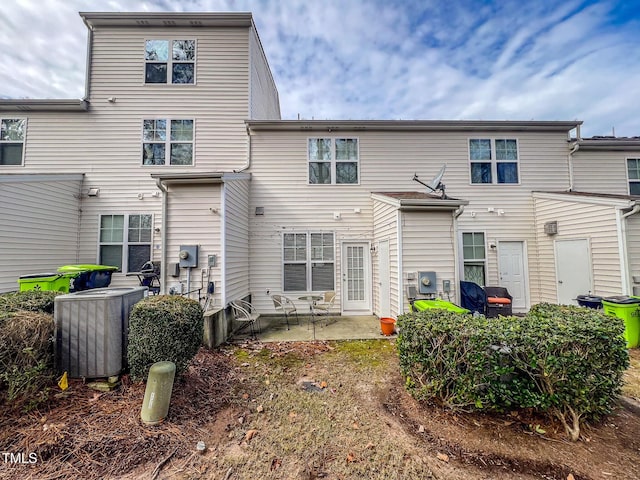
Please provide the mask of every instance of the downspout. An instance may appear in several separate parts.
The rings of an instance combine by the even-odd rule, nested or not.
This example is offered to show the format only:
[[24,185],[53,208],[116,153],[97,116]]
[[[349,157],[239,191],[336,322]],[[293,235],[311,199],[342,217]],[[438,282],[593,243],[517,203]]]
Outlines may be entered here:
[[579,143],[575,142],[572,148],[569,153],[568,157],[568,161],[569,187],[569,191],[573,191],[574,189],[574,178],[573,171],[574,173],[573,164],[573,154],[579,150]]
[[252,146],[250,129],[248,125],[247,124],[246,129],[248,140],[247,160],[245,164],[245,165],[235,172],[243,172],[250,168],[251,164],[252,152]]
[[405,313],[404,310],[404,290],[403,267],[403,251],[402,220],[402,215],[400,210],[398,208],[397,213],[397,238],[398,246],[397,244],[398,260],[398,283],[399,281],[398,289],[399,293],[398,306],[398,313],[401,314]]
[[627,233],[626,223],[626,219],[640,211],[640,204],[635,204],[631,210],[623,214],[621,208],[616,208],[616,227],[618,239],[619,259],[619,263],[621,275],[621,279],[622,295],[630,295],[631,289],[628,267]]
[[453,236],[452,240],[453,244],[454,260],[454,288],[456,293],[455,296],[455,303],[459,305],[460,303],[460,293],[459,289],[460,281],[459,258],[458,237],[457,219],[464,211],[464,205],[460,205],[458,209],[452,212],[452,217]]
[[93,33],[93,27],[87,23],[86,18],[82,18],[84,23],[88,29],[87,50],[87,59],[85,77],[85,94],[83,100],[88,102],[90,95],[90,86],[91,84],[90,79],[92,59]]
[[161,230],[161,288],[161,295],[166,293],[166,278],[167,267],[166,262],[167,258],[166,251],[167,225],[167,213],[168,191],[162,183],[161,179],[156,179],[156,185],[162,192],[162,202],[161,213],[162,217]]

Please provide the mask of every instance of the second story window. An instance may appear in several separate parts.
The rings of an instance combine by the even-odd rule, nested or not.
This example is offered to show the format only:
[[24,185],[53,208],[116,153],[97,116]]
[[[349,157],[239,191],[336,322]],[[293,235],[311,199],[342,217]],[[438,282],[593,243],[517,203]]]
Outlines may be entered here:
[[516,139],[469,139],[470,175],[471,183],[476,184],[490,184],[494,183],[503,184],[516,184],[519,182],[518,165],[518,148]]
[[640,195],[640,159],[636,158],[628,158],[627,161],[627,166],[629,189],[629,195]]
[[190,119],[150,119],[143,121],[143,148],[142,159],[143,165],[175,165],[188,166],[193,165],[194,121]]
[[195,40],[147,40],[145,50],[145,83],[150,84],[195,84],[195,55],[196,45]]
[[359,160],[358,139],[352,138],[310,138],[308,141],[308,158],[309,184],[359,184]]
[[24,143],[26,126],[26,119],[14,119],[2,118],[0,121],[0,166],[19,166],[23,164]]

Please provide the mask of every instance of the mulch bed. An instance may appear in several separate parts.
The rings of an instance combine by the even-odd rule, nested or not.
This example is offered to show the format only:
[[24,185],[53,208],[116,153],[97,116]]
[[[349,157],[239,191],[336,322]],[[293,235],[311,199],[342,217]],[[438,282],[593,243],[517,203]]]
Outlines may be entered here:
[[[96,392],[77,380],[71,381],[69,390],[54,395],[46,407],[27,413],[15,409],[11,410],[5,405],[0,406],[0,451],[24,455],[25,463],[3,463],[0,473],[0,478],[36,478],[45,480],[57,478],[74,478],[93,479],[126,474],[143,465],[161,465],[171,457],[186,458],[185,467],[196,453],[196,443],[203,438],[205,431],[203,427],[212,421],[217,412],[229,405],[237,379],[234,360],[223,352],[212,352],[201,348],[188,370],[174,385],[168,418],[160,425],[148,426],[141,422],[140,414],[145,388],[143,383],[132,383],[126,375],[122,378],[121,387],[111,392]],[[30,453],[38,455],[36,463],[28,463]]]

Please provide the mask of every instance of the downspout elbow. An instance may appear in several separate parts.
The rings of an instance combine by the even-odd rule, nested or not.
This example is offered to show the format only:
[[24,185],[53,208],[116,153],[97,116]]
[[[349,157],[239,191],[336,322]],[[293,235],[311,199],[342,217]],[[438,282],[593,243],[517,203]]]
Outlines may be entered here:
[[458,209],[456,209],[453,213],[453,218],[456,219],[464,212],[464,205],[460,205]]
[[623,214],[621,219],[625,219],[631,216],[640,212],[640,204],[636,204],[638,203],[634,204],[632,210]]

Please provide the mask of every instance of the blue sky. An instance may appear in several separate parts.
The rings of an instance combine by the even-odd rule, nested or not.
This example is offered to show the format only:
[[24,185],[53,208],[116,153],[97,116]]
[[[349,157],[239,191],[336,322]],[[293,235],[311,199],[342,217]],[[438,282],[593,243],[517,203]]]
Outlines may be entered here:
[[493,1],[452,0],[380,1],[354,0],[301,1],[195,0],[3,0],[0,15],[0,98],[81,98],[84,94],[86,47],[86,29],[77,11],[251,11],[278,87],[283,119],[380,119],[584,120],[583,136],[603,135],[640,136],[640,0],[616,1],[497,0]]

